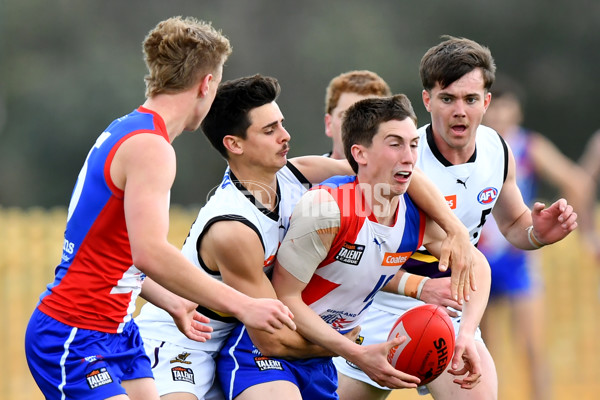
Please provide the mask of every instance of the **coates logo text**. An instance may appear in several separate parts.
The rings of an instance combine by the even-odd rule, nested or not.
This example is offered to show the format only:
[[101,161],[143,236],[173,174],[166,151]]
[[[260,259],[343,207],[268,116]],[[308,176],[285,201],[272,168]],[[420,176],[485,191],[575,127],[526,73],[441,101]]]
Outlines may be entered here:
[[408,259],[411,256],[412,252],[394,253],[386,252],[381,265],[386,266],[398,267],[403,265]]
[[493,187],[489,187],[484,189],[478,194],[477,199],[480,204],[486,204],[486,205],[491,203],[496,199],[498,195],[498,190]]

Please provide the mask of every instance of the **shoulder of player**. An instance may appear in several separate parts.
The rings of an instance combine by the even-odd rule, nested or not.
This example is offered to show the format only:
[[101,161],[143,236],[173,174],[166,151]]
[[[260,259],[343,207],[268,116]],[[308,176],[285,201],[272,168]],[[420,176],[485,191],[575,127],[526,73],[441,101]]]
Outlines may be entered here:
[[204,232],[202,240],[203,245],[206,245],[216,251],[231,251],[233,243],[237,249],[245,249],[257,246],[262,250],[262,245],[260,237],[253,227],[245,219],[241,218],[239,220],[233,219],[225,219],[212,223]]
[[227,274],[233,273],[237,277],[260,276],[263,272],[262,268],[257,268],[257,265],[262,265],[264,260],[265,254],[261,239],[253,229],[238,221],[224,220],[215,223],[208,228],[204,235],[200,244],[200,256],[204,263],[212,269],[218,269],[225,282]]
[[314,220],[325,219],[340,219],[340,209],[338,204],[330,192],[323,188],[317,187],[303,194],[294,209],[292,218],[295,219],[301,218]]
[[129,157],[141,158],[147,161],[148,164],[156,164],[161,165],[165,157],[175,157],[175,151],[172,145],[162,136],[152,132],[142,132],[128,137],[121,143],[115,157],[119,156],[119,154]]
[[176,158],[174,149],[163,137],[153,134],[138,134],[130,137],[119,144],[116,150],[112,159],[110,168],[112,181],[118,188],[123,189],[125,182],[137,184],[148,187],[151,183],[162,187],[166,190],[169,190],[175,177],[176,169]]
[[347,160],[338,160],[322,156],[309,155],[309,156],[294,157],[288,161],[303,174],[310,183],[318,183],[332,176],[339,175],[345,175],[354,174]]
[[496,140],[500,142],[505,142],[505,140],[497,131],[492,128],[485,125],[480,124],[477,128],[477,136],[478,140]]

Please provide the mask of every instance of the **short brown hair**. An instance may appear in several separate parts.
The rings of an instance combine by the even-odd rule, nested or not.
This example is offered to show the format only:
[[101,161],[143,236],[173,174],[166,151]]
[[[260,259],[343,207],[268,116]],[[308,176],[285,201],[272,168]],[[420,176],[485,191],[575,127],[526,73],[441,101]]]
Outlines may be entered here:
[[375,73],[367,70],[355,70],[340,74],[331,80],[326,90],[325,105],[325,112],[330,114],[336,107],[342,94],[348,92],[366,96],[370,95],[382,97],[387,96],[391,96],[391,91],[385,80]]
[[143,43],[143,50],[147,67],[149,73],[145,76],[146,90],[146,97],[151,97],[163,93],[176,93],[187,89],[205,75],[213,72],[226,61],[232,50],[229,40],[207,22],[190,17],[183,18],[178,16],[159,22],[157,26],[148,33]]
[[351,152],[351,149],[354,144],[360,144],[370,148],[373,138],[377,133],[381,124],[391,120],[397,120],[402,121],[408,118],[412,119],[416,126],[417,118],[411,103],[407,96],[403,94],[399,94],[390,97],[378,98],[370,98],[358,101],[350,107],[346,112],[346,116],[342,124],[342,139],[344,147],[344,152],[354,172],[358,174],[358,165]]
[[463,76],[477,68],[481,68],[484,80],[484,90],[489,91],[494,81],[496,68],[494,60],[489,49],[472,40],[464,38],[458,38],[446,35],[441,38],[447,39],[439,44],[429,49],[421,59],[420,68],[420,74],[424,90],[430,91],[438,82],[443,90],[444,89]]

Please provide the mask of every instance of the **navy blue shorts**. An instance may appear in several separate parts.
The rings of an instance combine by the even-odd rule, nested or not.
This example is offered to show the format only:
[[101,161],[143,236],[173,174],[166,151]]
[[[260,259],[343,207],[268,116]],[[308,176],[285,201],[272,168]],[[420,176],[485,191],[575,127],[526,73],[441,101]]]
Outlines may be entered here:
[[37,384],[47,399],[102,399],[126,393],[120,382],[135,379],[153,377],[149,359],[145,353],[141,337],[135,324],[131,322],[126,325],[122,333],[114,334],[71,327],[56,320],[36,309],[33,313],[28,325],[25,337],[25,346],[27,361],[31,372]]
[[316,358],[290,361],[263,356],[253,344],[244,326],[240,323],[234,330],[221,351],[217,360],[217,375],[220,381],[226,399],[233,399],[246,389],[257,384],[283,380],[291,382],[299,388],[303,399],[320,400],[338,399],[337,391],[337,372],[331,358]]

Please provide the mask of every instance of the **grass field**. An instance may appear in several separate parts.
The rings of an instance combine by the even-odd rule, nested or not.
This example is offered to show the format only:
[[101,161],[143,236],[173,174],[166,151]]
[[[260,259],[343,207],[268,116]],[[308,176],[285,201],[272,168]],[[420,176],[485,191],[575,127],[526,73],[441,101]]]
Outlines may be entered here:
[[[552,377],[548,380],[554,391],[553,399],[591,400],[600,398],[600,369],[597,362],[600,357],[600,326],[599,267],[581,245],[576,232],[564,241],[542,250],[544,264],[546,320],[547,352],[551,365]],[[8,209],[0,207],[0,307],[5,321],[0,329],[0,400],[28,399],[35,400],[43,398],[32,379],[24,359],[23,340],[26,324],[39,296],[46,284],[53,279],[53,270],[60,257],[66,213],[64,209],[45,210],[39,209]],[[496,356],[496,360],[500,382],[500,400],[527,400],[527,372],[523,365],[523,355],[515,352],[508,336],[510,321],[501,307],[496,317],[503,322],[505,344]],[[182,244],[197,211],[173,207],[171,214],[170,241],[178,247]],[[415,391],[394,391],[390,400],[431,399],[431,396],[418,396]]]

